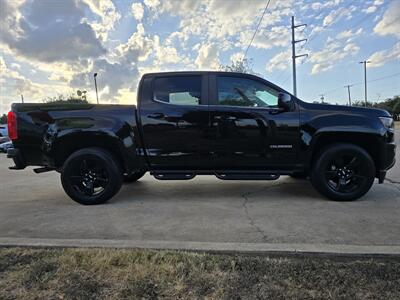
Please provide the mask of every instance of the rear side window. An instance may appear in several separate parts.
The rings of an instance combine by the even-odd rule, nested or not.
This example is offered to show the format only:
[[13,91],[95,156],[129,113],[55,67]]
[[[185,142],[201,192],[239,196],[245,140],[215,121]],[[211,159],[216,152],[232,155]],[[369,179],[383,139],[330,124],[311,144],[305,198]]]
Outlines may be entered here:
[[201,97],[201,76],[174,76],[170,77],[164,77],[156,78],[154,82],[154,99],[163,102],[178,105],[199,105]]

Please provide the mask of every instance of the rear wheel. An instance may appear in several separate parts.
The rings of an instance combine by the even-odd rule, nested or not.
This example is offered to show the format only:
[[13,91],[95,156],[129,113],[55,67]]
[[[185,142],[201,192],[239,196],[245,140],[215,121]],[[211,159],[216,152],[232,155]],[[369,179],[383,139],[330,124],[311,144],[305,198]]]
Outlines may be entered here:
[[105,202],[114,196],[119,190],[122,184],[122,170],[115,158],[106,150],[99,148],[86,148],[75,152],[65,161],[61,173],[61,180],[63,188],[70,198],[81,204],[88,205],[100,204]]
[[370,155],[363,149],[355,145],[349,144],[335,144],[322,152],[317,159],[313,167],[311,177],[311,181],[313,185],[320,193],[333,200],[340,201],[347,201],[356,200],[368,192],[372,185],[375,177],[375,165]]
[[138,181],[138,180],[144,176],[146,172],[136,172],[129,175],[124,175],[123,177],[123,181],[126,183],[130,183]]

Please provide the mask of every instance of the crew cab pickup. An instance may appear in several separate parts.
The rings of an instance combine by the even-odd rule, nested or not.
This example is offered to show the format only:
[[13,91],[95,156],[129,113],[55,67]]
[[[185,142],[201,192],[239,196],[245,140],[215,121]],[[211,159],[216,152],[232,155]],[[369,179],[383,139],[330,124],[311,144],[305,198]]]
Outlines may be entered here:
[[387,170],[395,164],[394,122],[389,113],[383,110],[345,106],[309,103],[304,102],[267,80],[248,74],[224,72],[170,72],[145,74],[140,81],[137,96],[137,105],[51,104],[13,104],[8,117],[9,136],[15,148],[8,150],[8,157],[13,159],[15,164],[11,169],[23,169],[27,166],[38,166],[36,173],[54,170],[60,172],[62,185],[66,193],[75,201],[87,205],[104,203],[118,192],[123,181],[133,182],[139,180],[147,171],[158,180],[187,180],[199,175],[213,175],[222,180],[276,180],[282,175],[310,178],[313,186],[323,195],[334,200],[345,201],[361,198],[371,187],[376,177],[382,184]]

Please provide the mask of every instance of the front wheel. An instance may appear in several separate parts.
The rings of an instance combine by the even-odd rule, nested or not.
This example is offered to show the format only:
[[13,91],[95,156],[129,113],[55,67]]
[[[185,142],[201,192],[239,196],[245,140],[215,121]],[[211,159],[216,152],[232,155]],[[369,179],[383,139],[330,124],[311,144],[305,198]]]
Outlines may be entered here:
[[104,203],[115,195],[121,187],[123,178],[121,168],[112,154],[105,150],[100,148],[86,148],[74,152],[65,162],[61,171],[61,180],[63,188],[70,198],[81,204],[88,205],[92,205]]
[[311,181],[313,185],[320,193],[333,200],[340,201],[350,201],[358,199],[368,192],[372,185],[375,177],[375,165],[370,155],[363,148],[350,144],[335,144],[321,152],[313,166],[311,177]]

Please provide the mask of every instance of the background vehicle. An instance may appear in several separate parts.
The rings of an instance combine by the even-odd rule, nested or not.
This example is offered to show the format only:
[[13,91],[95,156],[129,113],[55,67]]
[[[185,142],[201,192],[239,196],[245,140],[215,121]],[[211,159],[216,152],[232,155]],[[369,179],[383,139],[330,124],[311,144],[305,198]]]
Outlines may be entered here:
[[0,137],[8,137],[8,134],[7,125],[5,125],[1,124],[0,127]]
[[353,200],[365,195],[377,177],[382,184],[387,170],[394,165],[395,150],[393,118],[384,110],[307,103],[302,101],[266,80],[248,74],[220,72],[174,72],[147,74],[141,79],[138,90],[137,106],[77,104],[13,104],[8,117],[10,137],[15,147],[8,151],[8,157],[13,158],[15,163],[14,169],[22,169],[29,165],[41,166],[36,172],[55,170],[60,172],[64,190],[74,200],[83,204],[96,204],[105,202],[118,192],[123,181],[137,181],[148,171],[156,178],[162,180],[190,179],[198,175],[214,175],[220,179],[263,180],[277,179],[280,175],[309,176],[313,185],[319,192],[333,200]]
[[7,141],[7,142],[0,143],[0,152],[5,153],[7,153],[8,149],[14,148],[13,147],[13,145],[11,141]]

